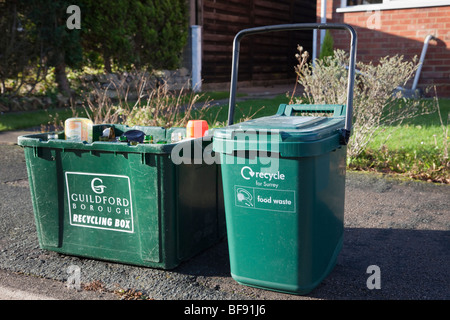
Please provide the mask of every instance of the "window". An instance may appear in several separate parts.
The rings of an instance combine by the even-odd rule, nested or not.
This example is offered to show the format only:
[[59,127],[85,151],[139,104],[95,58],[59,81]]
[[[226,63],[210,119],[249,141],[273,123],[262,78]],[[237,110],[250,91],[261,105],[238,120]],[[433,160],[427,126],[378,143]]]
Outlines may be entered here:
[[347,0],[346,3],[347,6],[351,6],[367,4],[383,3],[383,0]]
[[382,10],[397,9],[416,8],[423,7],[442,6],[446,6],[450,5],[450,0],[430,0],[426,1],[420,0],[341,0],[341,6],[335,11],[340,12],[365,11],[372,10]]

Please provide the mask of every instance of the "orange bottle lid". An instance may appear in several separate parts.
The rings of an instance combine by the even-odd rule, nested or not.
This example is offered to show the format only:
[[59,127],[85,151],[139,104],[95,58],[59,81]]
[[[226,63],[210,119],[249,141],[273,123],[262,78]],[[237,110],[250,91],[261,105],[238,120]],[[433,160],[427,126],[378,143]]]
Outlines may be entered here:
[[204,120],[189,120],[186,127],[186,138],[199,138],[204,136],[206,131],[208,130],[208,125],[206,121]]

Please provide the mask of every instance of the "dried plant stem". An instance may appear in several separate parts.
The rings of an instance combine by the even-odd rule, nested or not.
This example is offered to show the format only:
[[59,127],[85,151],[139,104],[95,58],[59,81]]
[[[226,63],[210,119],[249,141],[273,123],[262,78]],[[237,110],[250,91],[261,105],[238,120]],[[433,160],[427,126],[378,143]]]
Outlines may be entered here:
[[[141,72],[133,72],[119,81],[112,81],[105,87],[97,86],[86,96],[84,106],[87,113],[93,122],[97,124],[106,123],[122,123],[131,126],[137,125],[146,126],[159,126],[166,127],[185,126],[188,120],[192,117],[192,113],[194,109],[201,115],[205,108],[209,106],[210,100],[206,99],[201,107],[198,107],[198,103],[203,96],[187,90],[183,86],[179,91],[169,90],[167,83],[163,82],[156,85],[151,85],[155,82],[150,79],[151,75]],[[126,81],[132,79],[130,84]]]
[[436,86],[434,86],[435,95],[434,100],[436,105],[442,131],[443,134],[442,139],[443,146],[442,161],[448,166],[450,165],[449,158],[449,146],[450,142],[449,137],[449,124],[450,114],[447,115],[447,122],[445,125],[444,123],[439,104],[439,99],[438,101]]
[[[369,143],[380,131],[383,126],[398,125],[405,119],[431,112],[431,105],[428,101],[402,98],[400,92],[396,92],[396,88],[404,86],[411,78],[417,68],[416,58],[411,61],[404,61],[403,56],[396,56],[391,57],[387,56],[380,59],[377,65],[358,62],[357,67],[360,71],[355,79],[354,94],[353,129],[348,148],[349,158],[355,158],[364,151]],[[298,81],[304,88],[303,96],[310,104],[346,104],[346,98],[348,54],[341,50],[335,50],[333,56],[328,56],[321,60],[316,60],[314,68],[301,60],[302,55],[298,54],[296,56],[299,61],[296,71],[298,76]]]

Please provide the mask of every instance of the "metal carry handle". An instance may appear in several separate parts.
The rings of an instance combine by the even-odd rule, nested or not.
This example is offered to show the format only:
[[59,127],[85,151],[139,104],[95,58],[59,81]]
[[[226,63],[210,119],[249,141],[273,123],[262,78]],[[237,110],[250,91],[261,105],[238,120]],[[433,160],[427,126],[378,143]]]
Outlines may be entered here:
[[323,23],[299,23],[297,24],[285,24],[265,26],[246,29],[244,29],[237,33],[234,39],[233,44],[232,69],[231,76],[228,121],[228,125],[232,125],[234,121],[234,115],[236,99],[236,95],[238,72],[239,57],[240,41],[244,36],[271,32],[280,31],[300,30],[323,29],[341,29],[348,30],[351,36],[348,81],[345,126],[342,133],[343,143],[347,144],[349,139],[352,125],[353,101],[353,93],[355,70],[355,64],[357,40],[357,36],[355,30],[349,25],[345,24]]

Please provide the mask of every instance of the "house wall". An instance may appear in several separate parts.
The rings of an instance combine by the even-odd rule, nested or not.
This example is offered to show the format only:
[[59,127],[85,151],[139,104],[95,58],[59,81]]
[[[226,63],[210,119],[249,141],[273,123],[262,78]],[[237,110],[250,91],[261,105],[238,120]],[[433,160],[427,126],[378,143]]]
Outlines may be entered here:
[[[340,5],[341,0],[327,0],[327,22],[346,23],[354,27],[358,36],[357,60],[367,62],[371,61],[376,62],[383,56],[404,55],[406,59],[411,59],[415,56],[420,57],[424,41],[428,34],[434,35],[438,39],[430,41],[419,80],[418,87],[424,90],[428,87],[436,85],[439,97],[450,97],[450,6],[431,7],[352,12],[335,12]],[[348,49],[349,36],[344,31],[332,31],[336,48]],[[321,0],[317,0],[317,21],[320,21]],[[412,80],[407,86],[412,86]]]

